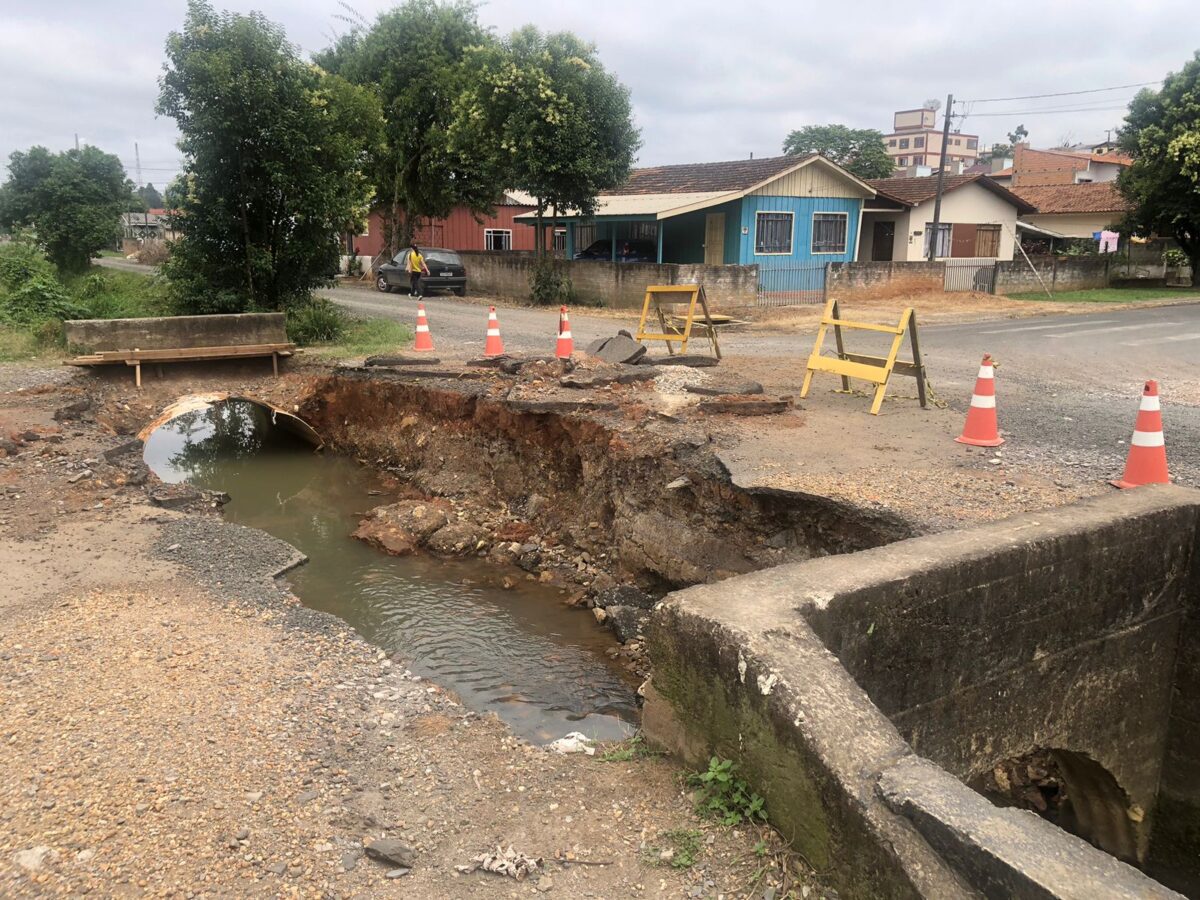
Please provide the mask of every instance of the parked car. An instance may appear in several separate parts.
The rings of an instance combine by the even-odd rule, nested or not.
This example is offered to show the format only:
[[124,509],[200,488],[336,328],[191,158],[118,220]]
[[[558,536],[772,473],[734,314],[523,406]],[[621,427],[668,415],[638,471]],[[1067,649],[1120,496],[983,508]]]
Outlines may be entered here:
[[[657,247],[653,241],[642,239],[631,239],[618,241],[616,262],[657,262]],[[575,254],[575,259],[612,260],[612,244],[610,240],[605,239],[595,241],[583,250],[579,251]]]
[[[425,248],[420,251],[429,270],[429,275],[422,276],[420,288],[423,293],[439,290],[450,291],[461,297],[466,295],[467,281],[465,267],[461,258],[456,251],[440,248]],[[376,272],[376,286],[379,291],[387,293],[397,288],[407,290],[411,284],[407,264],[409,251],[406,249],[397,254],[392,260],[377,267]]]

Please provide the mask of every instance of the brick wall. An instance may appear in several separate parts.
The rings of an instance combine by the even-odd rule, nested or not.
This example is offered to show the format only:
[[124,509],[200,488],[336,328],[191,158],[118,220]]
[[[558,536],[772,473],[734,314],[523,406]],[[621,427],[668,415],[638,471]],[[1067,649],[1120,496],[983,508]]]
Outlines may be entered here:
[[[646,286],[656,284],[703,284],[712,309],[726,311],[753,306],[757,297],[758,267],[735,265],[713,266],[689,264],[617,263],[592,260],[563,261],[580,301],[616,308],[641,306]],[[468,275],[468,289],[474,292],[523,299],[530,297],[529,280],[536,261],[531,254],[473,252],[461,252]]]
[[1110,283],[1110,259],[1106,257],[1064,257],[1037,256],[1029,258],[1041,279],[1032,271],[1029,263],[1023,258],[1011,261],[998,262],[996,266],[996,294],[1041,291],[1044,285],[1053,291],[1079,290],[1108,287]]
[[827,295],[843,300],[866,299],[882,299],[944,290],[944,262],[890,262],[866,262],[830,263],[827,279]]

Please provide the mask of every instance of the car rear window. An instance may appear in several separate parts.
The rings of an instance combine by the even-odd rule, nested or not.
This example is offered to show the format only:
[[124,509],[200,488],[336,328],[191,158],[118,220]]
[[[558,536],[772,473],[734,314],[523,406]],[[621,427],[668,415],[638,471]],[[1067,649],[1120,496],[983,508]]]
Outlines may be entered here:
[[427,263],[432,266],[433,264],[458,266],[462,264],[461,258],[453,251],[438,250],[436,251],[428,251],[425,255]]

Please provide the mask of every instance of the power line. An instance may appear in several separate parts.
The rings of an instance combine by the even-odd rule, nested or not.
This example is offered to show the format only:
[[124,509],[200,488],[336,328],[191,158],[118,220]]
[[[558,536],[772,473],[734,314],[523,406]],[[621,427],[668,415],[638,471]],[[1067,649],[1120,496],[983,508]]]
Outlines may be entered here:
[[1070,113],[1093,112],[1126,111],[1128,106],[1119,106],[1115,107],[1088,107],[1047,110],[1035,110],[988,113],[972,113],[970,118],[993,117],[1021,117],[1033,115],[1052,114],[1060,115]]
[[1142,83],[1116,86],[1078,91],[1073,91],[1020,96],[956,101],[956,103],[966,104],[971,103],[998,102],[1031,99],[1039,99],[1064,96],[1071,96],[1145,87],[1162,83],[1160,80]]

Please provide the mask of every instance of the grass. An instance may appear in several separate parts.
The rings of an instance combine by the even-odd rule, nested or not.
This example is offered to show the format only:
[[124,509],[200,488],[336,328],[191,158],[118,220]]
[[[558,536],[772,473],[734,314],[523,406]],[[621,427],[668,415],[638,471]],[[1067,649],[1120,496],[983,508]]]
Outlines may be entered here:
[[646,743],[641,735],[637,735],[627,740],[620,742],[602,753],[597,758],[602,762],[626,762],[641,758],[647,758],[665,755],[665,751],[660,751],[650,748]]
[[407,325],[388,319],[352,319],[344,337],[335,342],[313,345],[307,349],[307,354],[322,357],[356,357],[391,352],[398,352],[408,349],[413,337],[413,332]]
[[1132,302],[1200,296],[1200,288],[1131,287],[1127,288],[1108,288],[1055,292],[1051,298],[1043,291],[1012,293],[1006,295],[1009,299],[1050,302],[1080,302],[1111,303]]
[[644,860],[651,865],[668,865],[676,869],[690,868],[697,860],[703,848],[703,836],[701,831],[694,829],[681,829],[664,832],[660,836],[665,841],[666,847],[651,846],[644,850]]
[[11,362],[28,360],[37,356],[45,348],[40,348],[31,332],[25,329],[7,325],[0,324],[0,362]]

